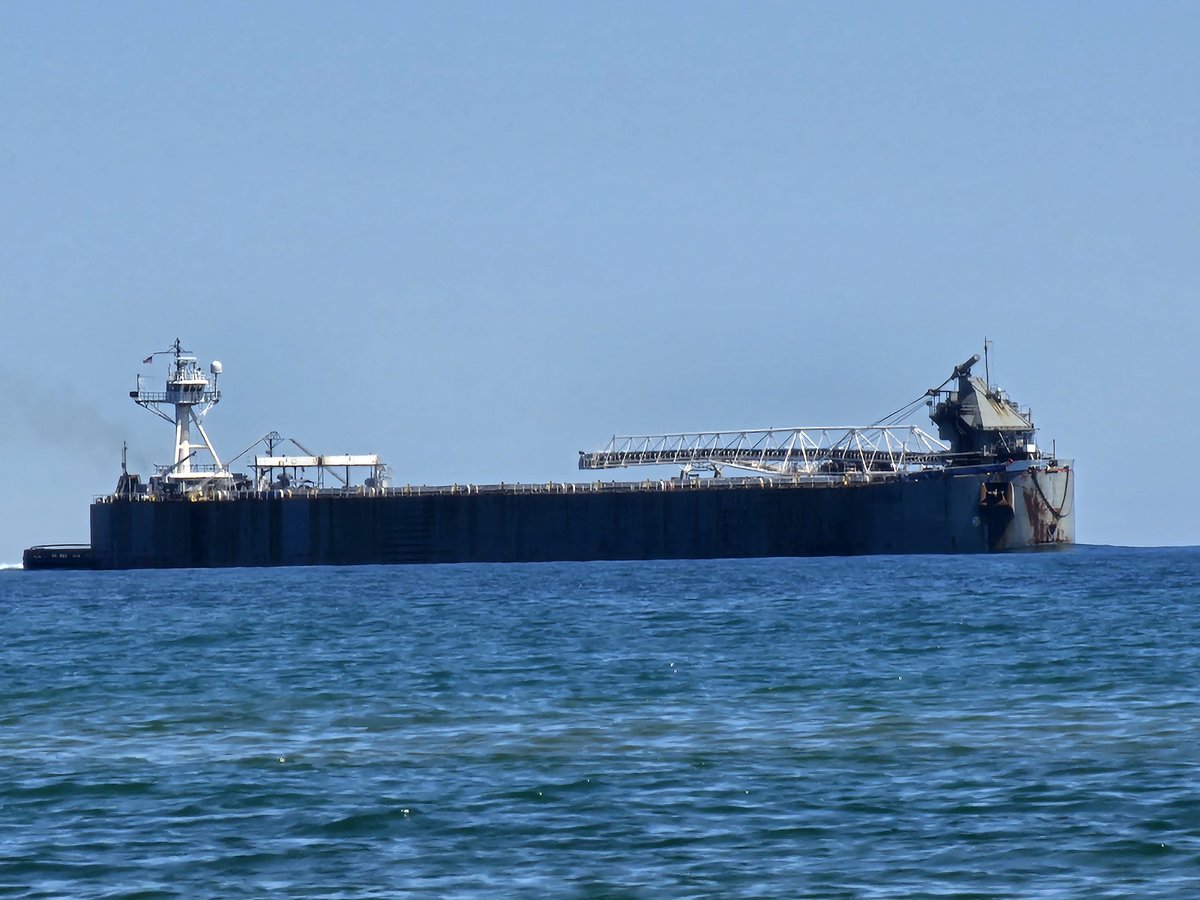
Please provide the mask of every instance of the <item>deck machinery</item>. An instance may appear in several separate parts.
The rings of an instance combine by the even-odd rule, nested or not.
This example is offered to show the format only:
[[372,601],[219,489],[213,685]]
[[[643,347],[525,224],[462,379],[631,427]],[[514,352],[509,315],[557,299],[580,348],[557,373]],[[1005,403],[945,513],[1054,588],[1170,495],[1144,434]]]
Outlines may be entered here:
[[[278,452],[283,439],[272,431],[231,461],[264,444],[248,475],[236,474],[219,457],[203,425],[204,417],[220,399],[221,363],[213,361],[206,373],[178,340],[169,351],[165,392],[146,391],[139,380],[131,399],[174,425],[173,458],[144,484],[123,465],[116,491],[96,499],[91,508],[91,545],[70,556],[71,567],[121,568],[742,557],[900,553],[985,552],[1067,544],[1074,542],[1073,465],[1039,449],[1031,416],[985,379],[972,374],[978,355],[955,367],[949,378],[894,415],[869,426],[740,430],[613,437],[603,449],[579,453],[579,469],[592,471],[639,466],[666,468],[664,476],[635,480],[496,485],[394,486],[378,455],[314,455],[293,439],[300,455]],[[26,568],[67,567],[62,548],[35,547],[25,552]],[[896,421],[925,403],[939,436]]]
[[613,437],[603,450],[579,453],[579,469],[605,469],[635,466],[679,466],[683,478],[707,471],[719,478],[724,467],[759,474],[784,484],[832,487],[906,482],[940,476],[950,479],[988,475],[979,485],[979,514],[971,517],[972,524],[983,527],[988,551],[1074,542],[1072,462],[1044,455],[1035,442],[1036,429],[1029,410],[1022,411],[1005,393],[971,373],[981,358],[976,354],[958,366],[944,382],[898,412],[905,415],[924,399],[940,435],[937,439],[913,424],[777,428]]

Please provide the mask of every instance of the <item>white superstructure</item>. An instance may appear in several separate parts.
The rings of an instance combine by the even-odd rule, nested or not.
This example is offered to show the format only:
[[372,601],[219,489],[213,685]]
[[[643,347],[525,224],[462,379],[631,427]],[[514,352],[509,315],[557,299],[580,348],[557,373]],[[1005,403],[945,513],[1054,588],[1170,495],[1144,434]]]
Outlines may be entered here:
[[[191,493],[226,486],[233,481],[229,471],[222,462],[204,428],[203,419],[221,398],[217,383],[222,370],[221,362],[213,360],[206,374],[190,351],[184,350],[177,338],[170,350],[154,352],[143,362],[152,363],[156,355],[170,356],[164,392],[142,390],[142,377],[138,375],[137,388],[129,394],[138,405],[149,410],[175,427],[175,438],[172,464],[157,467],[160,482],[182,493]],[[193,432],[200,438],[198,443],[193,437]]]
[[[292,438],[285,439],[302,451],[302,455],[278,455],[275,448],[285,441],[277,432],[268,433],[224,464],[204,427],[205,416],[222,398],[217,384],[224,367],[214,359],[205,372],[198,359],[177,340],[168,350],[158,351],[142,360],[151,365],[159,355],[169,357],[164,391],[143,390],[141,374],[130,397],[139,405],[175,426],[172,463],[158,466],[148,485],[142,485],[138,477],[123,470],[116,494],[148,498],[187,496],[191,499],[223,499],[232,495],[284,489],[325,491],[325,474],[331,475],[337,492],[384,487],[388,482],[390,471],[377,454],[313,454]],[[267,445],[267,455],[254,457],[254,478],[231,473],[229,466],[260,444]],[[351,469],[364,476],[362,486],[352,484]]]

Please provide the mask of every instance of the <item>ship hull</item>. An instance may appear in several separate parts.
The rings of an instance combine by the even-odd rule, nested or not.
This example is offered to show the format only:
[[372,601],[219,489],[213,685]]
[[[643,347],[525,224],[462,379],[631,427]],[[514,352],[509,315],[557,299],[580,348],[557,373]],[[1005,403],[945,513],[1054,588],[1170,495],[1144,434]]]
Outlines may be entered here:
[[754,479],[491,487],[409,488],[351,493],[281,492],[192,500],[107,497],[91,507],[92,553],[96,569],[196,567],[731,558],[931,553],[980,553],[1073,543],[1073,474],[1068,466],[1028,465],[941,471],[861,484],[801,484]]
[[97,568],[96,560],[89,545],[42,545],[28,548],[23,553],[22,569],[28,570],[51,569],[57,570],[68,569],[84,570]]

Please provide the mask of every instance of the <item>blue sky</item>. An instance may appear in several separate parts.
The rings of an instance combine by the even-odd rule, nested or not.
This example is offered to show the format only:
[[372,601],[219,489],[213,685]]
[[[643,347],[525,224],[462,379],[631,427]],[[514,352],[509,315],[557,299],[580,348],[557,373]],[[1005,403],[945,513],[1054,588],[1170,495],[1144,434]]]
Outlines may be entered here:
[[1200,441],[1194,395],[1200,225],[1200,8],[1183,4],[629,4],[171,3],[0,4],[0,342],[0,562],[14,562],[28,543],[87,539],[87,502],[114,485],[124,438],[135,468],[170,457],[171,430],[127,399],[142,358],[175,339],[224,364],[223,401],[209,417],[210,434],[227,457],[272,428],[320,452],[380,452],[401,483],[574,479],[576,454],[620,432],[871,422],[936,384],[989,337],[993,378],[1033,412],[1044,443],[1077,460],[1078,539],[1099,544],[1200,544],[1200,493],[1174,461]]

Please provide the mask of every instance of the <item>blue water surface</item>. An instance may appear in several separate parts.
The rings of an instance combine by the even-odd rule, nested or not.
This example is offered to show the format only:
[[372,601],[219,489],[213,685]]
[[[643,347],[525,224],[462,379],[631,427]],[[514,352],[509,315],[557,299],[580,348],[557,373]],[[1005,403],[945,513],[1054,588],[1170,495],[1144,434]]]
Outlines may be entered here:
[[82,573],[0,572],[0,897],[518,896],[613,897],[1194,896],[1200,885],[1200,549],[1080,549],[1000,556]]

